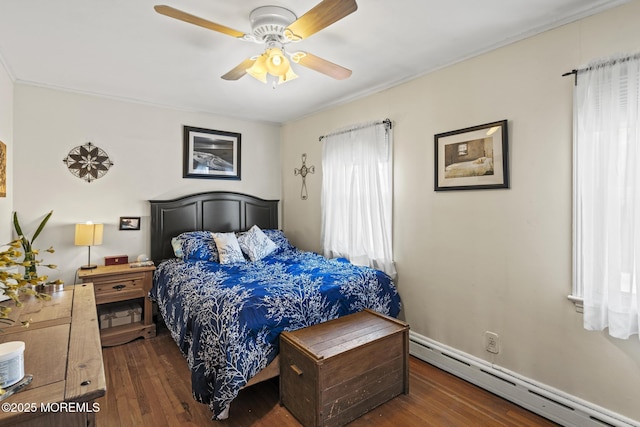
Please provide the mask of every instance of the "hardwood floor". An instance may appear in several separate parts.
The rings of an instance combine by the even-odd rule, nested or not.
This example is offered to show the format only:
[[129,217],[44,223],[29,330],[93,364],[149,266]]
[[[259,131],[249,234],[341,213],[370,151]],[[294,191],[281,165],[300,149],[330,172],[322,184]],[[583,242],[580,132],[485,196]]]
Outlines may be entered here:
[[[300,427],[299,422],[279,402],[278,379],[273,379],[243,390],[232,404],[229,420],[212,421],[208,407],[192,399],[190,375],[186,362],[165,327],[159,326],[157,337],[145,340],[140,339],[124,345],[103,349],[107,391],[106,395],[98,400],[100,411],[97,415],[97,427],[124,426],[231,426],[238,427],[249,426]],[[410,393],[395,398],[350,423],[349,427],[380,426],[554,426],[556,424],[411,356],[410,361]]]

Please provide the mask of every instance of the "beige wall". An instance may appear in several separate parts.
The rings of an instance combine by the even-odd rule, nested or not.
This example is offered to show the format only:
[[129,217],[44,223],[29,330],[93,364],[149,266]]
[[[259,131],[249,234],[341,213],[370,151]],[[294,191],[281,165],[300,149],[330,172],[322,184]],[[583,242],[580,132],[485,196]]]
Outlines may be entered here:
[[0,197],[0,245],[8,242],[12,239],[10,218],[13,207],[13,178],[12,176],[13,166],[13,101],[14,85],[12,79],[2,63],[2,58],[0,58],[0,140],[6,145],[7,151],[7,186],[6,197]]
[[[394,191],[394,247],[400,293],[404,301],[404,316],[415,332],[635,420],[640,420],[640,344],[637,335],[626,341],[611,338],[604,332],[586,332],[582,327],[582,316],[566,298],[571,290],[571,210],[572,78],[560,75],[595,58],[637,51],[640,44],[640,0],[562,27],[463,62],[377,94],[285,125],[283,129],[282,158],[284,213],[284,229],[294,242],[305,249],[320,250],[321,188],[321,145],[317,137],[343,126],[388,117],[394,121],[395,154]],[[433,134],[504,119],[509,120],[511,190],[433,192]],[[293,174],[302,153],[307,153],[307,166],[316,165],[316,174],[307,176],[308,200],[299,199],[301,179]],[[500,334],[502,352],[494,357],[483,349],[483,333],[488,330]]]
[[[281,175],[277,166],[280,162],[280,126],[245,120],[230,119],[212,115],[168,109],[17,84],[15,88],[15,133],[14,208],[20,216],[24,231],[30,236],[45,213],[53,208],[54,214],[35,246],[44,249],[53,244],[57,252],[52,255],[46,254],[46,260],[60,266],[60,271],[51,272],[52,277],[62,277],[66,283],[73,283],[76,268],[87,262],[87,248],[73,246],[74,223],[90,220],[105,223],[104,245],[92,248],[92,262],[103,264],[104,256],[125,254],[134,260],[141,253],[149,254],[149,199],[170,199],[186,194],[217,190],[242,192],[269,199],[281,199]],[[241,180],[182,179],[183,125],[241,133]],[[114,165],[105,176],[91,183],[79,179],[70,173],[62,161],[71,149],[89,141],[106,151]],[[142,216],[141,231],[118,231],[119,216]]]

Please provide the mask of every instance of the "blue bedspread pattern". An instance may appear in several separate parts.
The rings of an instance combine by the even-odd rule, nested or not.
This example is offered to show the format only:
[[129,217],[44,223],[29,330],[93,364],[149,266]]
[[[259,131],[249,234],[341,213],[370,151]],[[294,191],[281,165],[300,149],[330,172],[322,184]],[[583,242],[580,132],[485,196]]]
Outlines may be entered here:
[[368,308],[396,318],[401,308],[399,295],[392,281],[385,273],[365,267],[356,266],[343,259],[329,260],[315,253],[305,252],[290,246],[259,261],[223,265],[215,262],[172,259],[161,263],[156,270],[150,297],[156,301],[173,338],[186,358],[192,373],[192,386],[195,399],[209,405],[215,418],[225,418],[230,404],[248,381],[275,358],[278,352],[280,331],[302,328]]

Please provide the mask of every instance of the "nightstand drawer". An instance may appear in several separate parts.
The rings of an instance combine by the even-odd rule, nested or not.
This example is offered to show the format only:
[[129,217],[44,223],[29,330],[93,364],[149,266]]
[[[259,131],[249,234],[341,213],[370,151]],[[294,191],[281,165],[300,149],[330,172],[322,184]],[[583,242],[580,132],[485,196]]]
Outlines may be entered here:
[[94,285],[96,300],[98,304],[141,297],[145,297],[144,280],[144,274],[133,278],[130,274],[122,277],[107,277],[93,280]]

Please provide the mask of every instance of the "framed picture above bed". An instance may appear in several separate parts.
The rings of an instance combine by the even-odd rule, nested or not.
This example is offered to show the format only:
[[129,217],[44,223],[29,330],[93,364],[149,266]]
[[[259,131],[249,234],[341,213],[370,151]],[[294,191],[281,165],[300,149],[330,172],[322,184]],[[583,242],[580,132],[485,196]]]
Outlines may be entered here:
[[489,189],[509,188],[508,155],[508,120],[503,120],[472,127],[438,134],[435,135],[435,174],[434,191]]
[[241,162],[241,134],[237,133],[186,126],[184,126],[183,178],[199,178],[240,180]]

